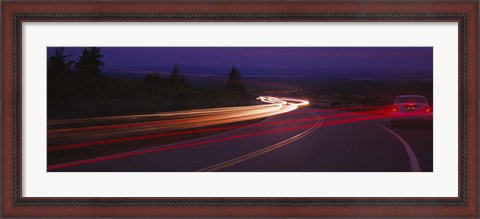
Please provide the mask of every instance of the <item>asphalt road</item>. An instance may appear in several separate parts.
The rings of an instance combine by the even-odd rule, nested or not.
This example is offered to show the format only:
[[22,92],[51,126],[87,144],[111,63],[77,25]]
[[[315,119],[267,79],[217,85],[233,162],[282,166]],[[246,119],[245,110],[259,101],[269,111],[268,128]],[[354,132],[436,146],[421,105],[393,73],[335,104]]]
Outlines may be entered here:
[[428,127],[419,127],[415,125],[396,128],[390,127],[388,118],[381,114],[369,114],[344,111],[321,110],[310,108],[300,108],[292,112],[271,116],[260,122],[243,128],[228,131],[218,134],[193,140],[136,151],[75,162],[57,165],[49,167],[49,171],[69,171],[148,172],[220,171],[235,172],[388,172],[433,171],[433,136],[432,129]]

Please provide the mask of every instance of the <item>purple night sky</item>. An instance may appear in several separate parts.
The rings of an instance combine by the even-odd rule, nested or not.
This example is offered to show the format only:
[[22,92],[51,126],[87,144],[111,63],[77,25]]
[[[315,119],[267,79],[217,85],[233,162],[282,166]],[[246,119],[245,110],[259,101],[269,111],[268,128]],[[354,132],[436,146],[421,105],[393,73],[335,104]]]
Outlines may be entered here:
[[[116,69],[141,67],[153,71],[157,68],[172,66],[176,63],[180,65],[191,66],[194,72],[195,67],[201,68],[210,67],[228,69],[234,64],[243,73],[248,75],[252,68],[258,70],[254,74],[262,73],[257,69],[286,69],[292,73],[303,69],[334,72],[347,70],[382,72],[382,74],[396,73],[409,74],[431,78],[433,74],[433,47],[428,47],[100,47],[104,56],[102,60],[105,64],[104,71],[111,71]],[[82,47],[67,47],[65,50],[67,54],[73,54],[71,60],[76,60],[81,53]],[[48,57],[53,53],[54,47],[47,48]]]

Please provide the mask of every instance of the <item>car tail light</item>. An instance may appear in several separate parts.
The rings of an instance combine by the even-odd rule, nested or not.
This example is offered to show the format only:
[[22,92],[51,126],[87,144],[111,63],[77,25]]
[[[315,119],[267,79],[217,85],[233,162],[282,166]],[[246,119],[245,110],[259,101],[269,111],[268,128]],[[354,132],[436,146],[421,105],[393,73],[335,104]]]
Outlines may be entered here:
[[428,113],[433,111],[431,107],[430,106],[426,106],[424,110],[426,110],[424,111]]
[[393,112],[398,112],[398,107],[397,106],[393,106],[392,111]]

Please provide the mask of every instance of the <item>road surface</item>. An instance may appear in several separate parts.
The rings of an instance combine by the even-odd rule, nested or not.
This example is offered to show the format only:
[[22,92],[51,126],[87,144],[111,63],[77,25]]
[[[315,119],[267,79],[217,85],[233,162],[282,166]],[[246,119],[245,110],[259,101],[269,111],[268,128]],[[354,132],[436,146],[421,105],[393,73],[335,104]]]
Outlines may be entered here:
[[[284,113],[273,115],[257,123],[241,128],[229,130],[222,133],[197,139],[130,152],[47,166],[49,171],[69,171],[172,172],[215,171],[238,172],[388,172],[433,171],[433,136],[432,129],[413,126],[394,129],[390,127],[388,118],[383,114],[333,110],[322,110],[305,107]],[[137,144],[142,144],[142,140],[137,140]]]

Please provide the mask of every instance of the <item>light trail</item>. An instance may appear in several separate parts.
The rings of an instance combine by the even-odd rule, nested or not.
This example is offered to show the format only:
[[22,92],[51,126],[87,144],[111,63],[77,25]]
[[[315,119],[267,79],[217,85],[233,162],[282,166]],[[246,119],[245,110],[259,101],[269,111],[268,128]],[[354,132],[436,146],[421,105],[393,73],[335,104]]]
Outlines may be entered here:
[[[215,120],[219,116],[224,115],[227,113],[219,114],[218,112],[214,112],[210,114],[200,115],[197,114],[196,116],[191,115],[187,118],[176,119],[172,118],[168,120],[153,121],[138,123],[116,124],[112,125],[94,126],[75,128],[66,129],[54,130],[49,131],[49,133],[69,133],[74,132],[93,131],[113,129],[131,128],[138,127],[153,126],[158,125],[164,127],[171,125],[188,123],[193,122],[200,122],[204,120]],[[282,106],[277,106],[273,107],[269,106],[261,106],[264,108],[257,109],[253,108],[240,110],[236,109],[232,109],[231,111],[228,111],[228,114],[233,115],[245,115],[244,111],[254,113],[259,111],[263,112],[267,112],[271,110],[276,110]],[[182,111],[179,115],[185,114]]]
[[48,125],[69,125],[76,124],[97,122],[102,121],[102,122],[109,121],[123,121],[134,120],[142,118],[156,119],[168,119],[171,117],[175,118],[176,117],[183,116],[188,118],[188,116],[196,116],[204,114],[212,114],[225,112],[237,110],[240,111],[249,110],[257,108],[264,108],[266,105],[258,105],[254,106],[250,106],[228,107],[203,109],[175,111],[150,114],[118,116],[106,117],[85,118],[79,119],[58,120],[54,120],[48,121]]
[[[323,127],[336,125],[349,124],[357,122],[386,118],[386,116],[378,115],[374,116],[368,116],[357,118],[352,118],[334,121],[324,122],[325,118],[324,116],[320,121],[317,116],[317,118],[305,120],[308,121],[312,121],[317,120],[315,125],[309,124],[303,124],[287,128],[281,128],[265,131],[245,133],[246,134],[236,135],[199,141],[198,141],[175,144],[171,145],[161,146],[116,154],[109,155],[87,159],[58,164],[48,165],[47,170],[51,170],[73,166],[120,158],[160,151],[170,150],[207,144],[211,143],[229,141],[237,139],[248,138],[259,136],[275,134],[289,132],[298,130],[307,129],[306,131],[302,132],[301,136],[307,135],[317,129],[320,125]],[[284,142],[291,142],[288,139],[274,145],[273,145],[266,150],[261,150],[256,153],[247,155],[249,159],[256,156],[285,145]],[[234,159],[226,165],[226,163],[223,163],[207,169],[203,169],[200,171],[216,171],[218,166],[224,167],[236,164],[238,160]],[[239,160],[243,161],[246,157],[241,156]]]
[[[86,129],[74,128],[69,131],[53,133],[49,133],[49,145],[52,146],[51,141],[66,135],[79,136],[67,145],[58,145],[58,148],[49,150],[66,150],[75,148],[132,141],[139,141],[147,139],[178,135],[188,135],[193,133],[210,132],[235,129],[244,126],[233,124],[227,127],[204,127],[213,124],[225,124],[234,121],[242,121],[254,118],[261,118],[286,113],[299,113],[295,109],[310,104],[305,100],[266,96],[261,96],[257,99],[267,104],[251,106],[218,108],[170,112],[156,114],[114,117],[91,118],[71,123],[67,120],[63,120],[64,124],[75,124],[102,121],[121,121],[143,116],[150,119],[162,119],[168,116],[168,120],[129,123],[123,124],[96,126],[105,128]],[[311,125],[301,124],[288,128],[279,128],[267,131],[250,132],[245,134],[229,136],[204,140],[199,139],[191,142],[183,142],[172,144],[133,151],[64,163],[47,166],[48,171],[66,167],[73,166],[144,154],[159,151],[163,151],[208,144],[218,142],[226,142],[231,140],[297,131],[305,129],[310,133],[309,129],[313,130]],[[322,127],[339,125],[385,118],[390,117],[384,114],[378,115],[370,115],[382,111],[376,110],[367,111],[334,113],[322,116]],[[260,150],[214,167],[205,171],[215,171],[251,158],[258,156],[276,148],[281,147],[292,142],[288,139],[271,146],[264,150]],[[312,117],[279,121],[286,123],[315,121]],[[181,130],[187,127],[193,127],[197,126],[206,128],[199,130]],[[313,110],[313,112],[334,112],[340,109],[331,109],[329,110]],[[279,124],[278,120],[274,122],[267,122],[257,125],[272,125]],[[182,129],[173,133],[163,132],[160,130],[176,130],[176,128]],[[360,108],[385,108],[382,106],[376,107],[351,107],[343,109]],[[323,119],[338,119],[336,120],[323,122]],[[110,138],[117,135],[121,138]],[[213,113],[208,113],[209,109]],[[97,139],[100,137],[105,139]],[[292,141],[298,138],[293,138]]]
[[[288,98],[282,98],[267,96],[261,96],[257,99],[267,104],[251,106],[231,107],[191,110],[170,112],[154,114],[112,117],[107,117],[67,120],[60,120],[49,122],[49,124],[60,124],[64,125],[71,124],[87,124],[92,122],[123,121],[127,122],[133,118],[147,117],[157,119],[161,118],[164,120],[143,122],[81,127],[75,128],[60,129],[48,131],[48,140],[49,145],[57,145],[86,141],[83,139],[96,140],[101,140],[124,137],[129,137],[141,134],[152,134],[162,132],[169,132],[231,123],[251,120],[263,118],[293,111],[299,107],[308,105],[308,101],[304,100]],[[165,120],[166,116],[170,119]],[[179,119],[175,118],[182,117]]]
[[100,157],[58,164],[55,164],[47,166],[47,170],[53,170],[55,169],[91,163],[126,157],[154,152],[158,151],[162,151],[176,149],[201,145],[218,142],[228,141],[232,140],[237,139],[249,138],[258,136],[274,134],[278,133],[282,133],[299,130],[312,128],[312,125],[299,125],[293,127],[276,129],[272,130],[256,132],[219,138],[212,139],[200,141],[176,144],[168,146],[162,146],[134,151],[117,154],[108,155]]
[[[274,134],[283,133],[298,130],[305,129],[313,131],[313,127],[318,128],[319,126],[319,122],[318,118],[303,118],[298,121],[312,121],[317,120],[315,125],[299,125],[287,128],[280,128],[267,131],[253,132],[219,138],[198,141],[190,142],[183,142],[178,144],[162,146],[159,146],[151,148],[117,154],[108,155],[99,157],[52,165],[48,166],[47,170],[52,170],[71,166],[75,166],[85,164],[114,159],[159,151],[169,150],[195,146],[218,142],[228,141],[236,139],[246,138]],[[322,116],[322,126],[339,125],[384,118],[387,116],[381,115],[367,116],[355,113],[345,113],[338,115],[332,115]],[[257,153],[248,156],[248,158],[254,157],[272,150],[284,146],[288,141],[290,144],[290,139],[284,142],[283,141],[270,147],[269,150],[262,150]],[[327,122],[323,122],[323,120],[331,116],[331,118],[358,116],[362,117],[350,118]],[[222,163],[221,168],[229,166],[244,160],[247,157],[241,157],[242,159],[236,159],[224,166],[225,163]],[[131,139],[134,140],[141,140],[145,137],[140,136],[140,139]],[[207,171],[214,171],[212,168]],[[217,170],[217,166],[215,166],[214,170]],[[126,139],[117,139],[121,141]],[[155,136],[149,136],[146,138],[153,137]],[[103,142],[107,144],[111,142]],[[117,141],[115,138],[113,141]],[[310,133],[310,131],[305,133]]]
[[[225,131],[240,128],[245,126],[243,125],[232,125],[230,126],[214,128],[210,128],[190,130],[170,132],[163,133],[159,133],[129,137],[124,137],[104,140],[83,142],[64,145],[59,145],[53,146],[48,148],[48,151],[54,151],[72,149],[76,148],[110,144],[141,140],[150,139],[156,139],[173,136],[187,135],[191,134],[200,133],[206,133],[218,131]],[[283,122],[291,123],[308,122],[315,119],[311,117],[305,117],[307,118],[292,119],[273,122],[264,122],[260,124],[253,124],[248,126],[255,127],[265,127],[277,125]],[[345,117],[363,117],[370,114],[367,110],[366,112],[353,112],[341,113],[321,116],[325,119],[333,119]],[[354,122],[356,120],[350,120]]]
[[[231,125],[231,126],[212,128],[199,129],[182,131],[171,132],[150,134],[151,135],[145,135],[129,137],[125,137],[105,140],[83,142],[71,144],[63,145],[58,145],[49,147],[47,151],[53,151],[71,149],[75,148],[116,143],[131,141],[141,140],[146,139],[159,138],[171,136],[175,136],[192,134],[197,133],[206,133],[218,131],[223,131],[235,129],[240,128],[245,126],[243,125]],[[313,119],[310,117],[305,117],[307,118],[292,119],[273,122],[266,122],[259,124],[253,124],[248,126],[255,127],[264,127],[276,125],[283,122],[292,123],[307,122]],[[358,116],[363,116],[363,114],[357,113],[342,113],[340,114],[335,114],[323,116],[325,118],[334,118]]]

